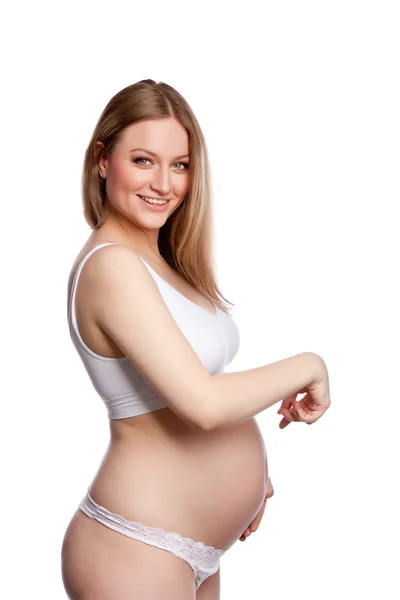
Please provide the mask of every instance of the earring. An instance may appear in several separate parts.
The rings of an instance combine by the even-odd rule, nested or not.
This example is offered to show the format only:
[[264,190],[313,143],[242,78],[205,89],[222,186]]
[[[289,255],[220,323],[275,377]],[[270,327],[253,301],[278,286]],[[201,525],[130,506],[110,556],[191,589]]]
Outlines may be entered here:
[[98,174],[101,179],[105,179],[101,173],[100,168],[98,171]]

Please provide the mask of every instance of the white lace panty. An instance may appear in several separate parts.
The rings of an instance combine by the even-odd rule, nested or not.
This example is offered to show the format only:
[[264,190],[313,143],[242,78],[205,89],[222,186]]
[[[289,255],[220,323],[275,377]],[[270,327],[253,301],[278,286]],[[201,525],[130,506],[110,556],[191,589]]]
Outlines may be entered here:
[[88,491],[79,506],[80,510],[86,514],[89,518],[94,519],[106,526],[128,537],[168,551],[189,563],[194,572],[196,591],[206,578],[216,573],[219,568],[220,559],[226,550],[216,548],[180,535],[179,533],[167,532],[159,528],[147,526],[137,522],[126,520],[121,516],[111,512],[94,502]]

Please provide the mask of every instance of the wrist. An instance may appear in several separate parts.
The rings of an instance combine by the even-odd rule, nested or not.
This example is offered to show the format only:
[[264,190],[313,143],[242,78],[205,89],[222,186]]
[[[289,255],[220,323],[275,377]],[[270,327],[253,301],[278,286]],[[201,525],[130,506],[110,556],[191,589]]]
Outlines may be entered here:
[[313,352],[305,352],[304,354],[306,355],[309,362],[310,368],[310,373],[311,379],[310,383],[314,383],[320,381],[325,375],[327,368],[325,362],[321,356]]

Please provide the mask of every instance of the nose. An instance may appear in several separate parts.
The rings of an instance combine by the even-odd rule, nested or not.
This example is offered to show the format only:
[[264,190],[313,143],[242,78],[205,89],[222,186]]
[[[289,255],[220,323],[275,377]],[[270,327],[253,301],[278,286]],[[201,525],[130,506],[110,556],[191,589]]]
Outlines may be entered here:
[[152,189],[154,189],[160,196],[164,196],[168,194],[171,190],[171,179],[169,170],[168,166],[160,166],[154,174],[151,184]]

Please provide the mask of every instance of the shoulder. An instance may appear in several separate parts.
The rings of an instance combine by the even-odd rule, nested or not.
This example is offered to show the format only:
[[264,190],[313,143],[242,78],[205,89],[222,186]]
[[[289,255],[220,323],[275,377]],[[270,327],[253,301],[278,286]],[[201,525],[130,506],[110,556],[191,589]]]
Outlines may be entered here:
[[[148,301],[150,296],[154,296],[154,292],[158,289],[145,264],[135,250],[128,246],[120,244],[110,244],[96,249],[90,257],[85,268],[84,282],[83,287],[90,296],[92,304],[94,310],[109,311],[113,312],[117,308],[122,310],[123,305],[128,310],[133,307],[135,302]],[[140,304],[138,308],[143,308]]]
[[115,243],[102,246],[100,245],[95,246],[87,251],[84,258],[87,277],[96,277],[101,276],[102,280],[105,275],[110,276],[117,276],[119,273],[124,274],[127,268],[134,269],[139,272],[146,270],[140,257],[131,247]]
[[[98,243],[96,244],[86,244],[81,250],[75,260],[70,273],[68,281],[68,298],[70,298],[73,280],[76,276],[78,269],[80,269],[79,278],[79,294],[87,302],[98,292],[108,287],[117,285],[119,286],[129,281],[137,281],[137,277],[147,277],[147,270],[139,256],[134,250],[127,246],[116,243],[104,245]],[[129,278],[126,277],[127,271],[130,275]]]

